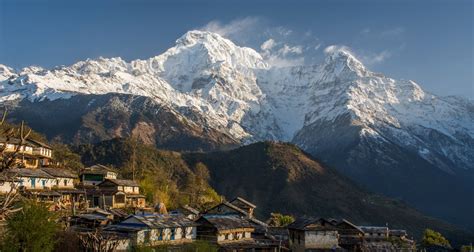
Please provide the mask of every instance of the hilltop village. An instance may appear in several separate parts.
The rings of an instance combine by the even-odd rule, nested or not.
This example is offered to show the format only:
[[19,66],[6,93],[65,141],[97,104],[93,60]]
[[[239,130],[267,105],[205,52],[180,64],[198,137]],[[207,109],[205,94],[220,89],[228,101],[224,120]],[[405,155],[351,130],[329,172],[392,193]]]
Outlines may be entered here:
[[2,177],[0,191],[4,196],[14,191],[29,199],[47,203],[51,211],[63,212],[62,220],[66,229],[79,234],[95,234],[100,230],[102,239],[107,243],[112,244],[115,251],[128,251],[138,247],[153,247],[166,246],[173,251],[180,251],[180,247],[191,243],[204,241],[213,245],[220,251],[322,251],[326,250],[339,251],[396,251],[400,250],[409,251],[415,250],[415,243],[404,230],[395,230],[385,227],[360,226],[344,219],[298,217],[288,225],[274,225],[269,221],[259,220],[254,214],[256,205],[239,196],[229,201],[223,200],[214,206],[201,211],[186,205],[173,209],[167,209],[165,204],[149,205],[141,193],[140,185],[136,181],[120,178],[118,170],[98,164],[83,169],[78,173],[68,169],[54,166],[52,159],[53,148],[47,144],[35,140],[3,139],[0,143],[4,153],[17,152],[15,159],[21,166],[8,170],[7,175]]

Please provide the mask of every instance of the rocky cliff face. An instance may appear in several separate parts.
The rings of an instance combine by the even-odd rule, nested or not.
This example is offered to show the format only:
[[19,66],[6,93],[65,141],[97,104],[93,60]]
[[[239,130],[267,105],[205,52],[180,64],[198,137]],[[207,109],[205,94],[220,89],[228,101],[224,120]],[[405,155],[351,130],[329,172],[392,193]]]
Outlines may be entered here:
[[[39,67],[29,67],[16,72],[5,66],[0,67],[0,102],[19,104],[14,110],[16,119],[44,120],[58,113],[47,113],[61,107],[63,116],[76,115],[69,128],[57,127],[54,134],[49,133],[55,124],[41,129],[50,136],[79,141],[98,140],[114,136],[137,135],[145,141],[163,147],[197,149],[204,143],[204,150],[212,149],[221,144],[247,143],[262,140],[281,140],[295,143],[306,151],[323,159],[370,189],[403,199],[427,212],[474,228],[474,221],[465,213],[474,212],[474,107],[473,101],[457,97],[441,97],[426,92],[415,82],[408,80],[397,80],[372,72],[346,50],[329,50],[325,61],[309,66],[271,68],[254,49],[240,47],[212,32],[190,31],[176,41],[176,45],[160,55],[149,59],[126,62],[119,58],[87,60],[72,65],[46,69]],[[87,107],[92,98],[104,100],[98,107]],[[459,212],[450,206],[462,203],[464,207]],[[447,198],[446,204],[439,204],[438,197]],[[183,148],[190,140],[193,148]],[[148,119],[138,121],[145,113]],[[84,111],[80,117],[76,111]]]

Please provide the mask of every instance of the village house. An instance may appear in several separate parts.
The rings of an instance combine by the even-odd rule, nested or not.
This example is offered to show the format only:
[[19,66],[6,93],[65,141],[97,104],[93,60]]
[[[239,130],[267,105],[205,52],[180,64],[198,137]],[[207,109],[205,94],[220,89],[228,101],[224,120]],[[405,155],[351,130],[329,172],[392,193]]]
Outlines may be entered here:
[[339,246],[344,249],[350,251],[361,251],[365,245],[364,233],[359,227],[345,219],[340,220],[330,219],[333,224],[338,232],[339,238]]
[[145,208],[145,196],[141,195],[139,190],[139,186],[136,182],[131,180],[115,179],[105,179],[104,181],[98,184],[96,189],[87,190],[87,195],[88,199],[91,199],[91,207],[97,207],[104,208],[108,207],[115,208],[122,208],[126,207]]
[[189,219],[191,220],[195,220],[200,214],[199,210],[195,209],[196,208],[190,207],[189,205],[185,205],[180,207],[175,211],[185,216]]
[[10,192],[14,193],[17,191],[19,182],[19,179],[11,176],[7,174],[1,174],[0,177],[0,195],[4,195],[10,193]]
[[196,221],[199,225],[197,229],[197,237],[201,240],[206,240],[219,245],[223,245],[234,244],[234,247],[240,244],[253,244],[254,241],[250,234],[255,230],[252,224],[240,216],[236,215],[219,215],[207,214],[202,216]]
[[254,204],[240,197],[237,197],[230,201],[229,202],[229,203],[245,211],[249,217],[253,217],[254,209],[257,207]]
[[19,169],[12,169],[9,171],[11,175],[16,177],[18,180],[18,190],[24,195],[28,197],[34,197],[40,201],[53,202],[58,202],[62,195],[57,192],[51,190],[52,186],[56,184],[56,178],[52,176],[40,169],[33,169],[21,168]]
[[364,237],[366,241],[374,241],[387,240],[389,236],[389,228],[387,227],[367,226],[359,226],[359,227],[364,233]]
[[178,246],[187,243],[193,242],[196,238],[197,234],[196,223],[181,215],[177,215],[169,214],[165,215],[157,214],[144,214],[140,215],[134,215],[130,216],[120,223],[109,226],[104,230],[122,233],[130,238],[129,247],[134,246],[150,246],[167,245]]
[[289,245],[291,250],[295,252],[300,252],[318,250],[332,250],[339,249],[339,235],[337,229],[334,224],[330,221],[323,218],[302,218],[297,220],[288,226],[289,234]]
[[10,139],[0,138],[0,147],[4,148],[4,152],[7,154],[11,153],[16,153],[15,158],[15,162],[19,164],[20,167],[25,168],[29,168],[33,169],[49,165],[52,157],[52,149],[49,145],[35,140],[27,139],[25,143],[20,146],[21,142],[21,139],[12,138]]
[[40,169],[56,179],[52,184],[50,189],[55,191],[61,194],[60,203],[64,206],[70,206],[74,202],[81,202],[85,200],[85,193],[83,190],[79,190],[75,188],[75,182],[78,178],[77,174],[67,169],[61,168],[47,168],[45,167]]
[[118,175],[117,171],[108,167],[103,165],[98,164],[83,169],[80,174],[80,177],[81,185],[85,187],[98,185],[98,184],[102,182],[106,179],[117,179],[117,175]]
[[[268,225],[265,222],[261,221],[254,217],[249,215],[249,210],[246,211],[229,202],[223,202],[205,211],[203,214],[226,215],[237,215],[245,219],[251,223],[255,230],[252,233],[252,237],[259,240],[266,239],[268,229]],[[253,210],[256,208],[251,202],[245,201],[253,206],[251,212],[253,216]]]

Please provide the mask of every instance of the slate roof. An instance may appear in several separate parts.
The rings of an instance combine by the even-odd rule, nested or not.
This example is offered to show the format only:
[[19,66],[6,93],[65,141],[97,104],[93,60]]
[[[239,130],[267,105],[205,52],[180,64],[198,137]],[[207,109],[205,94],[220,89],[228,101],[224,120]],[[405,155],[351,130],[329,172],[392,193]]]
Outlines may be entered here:
[[317,218],[309,217],[307,218],[297,218],[294,222],[289,225],[288,224],[288,229],[306,230],[306,226],[317,222],[322,218]]
[[193,208],[188,205],[184,205],[186,206],[181,206],[180,208],[189,212],[196,215],[199,215],[200,213],[197,209]]
[[57,168],[41,168],[41,170],[54,177],[59,178],[57,177],[64,178],[78,178],[78,175],[72,171],[68,170],[69,169]]
[[369,226],[359,226],[360,229],[365,233],[388,233],[388,227]]
[[250,208],[257,208],[255,207],[257,206],[252,203],[240,197],[237,197],[230,201],[231,205],[232,204],[234,203],[232,202],[239,201],[246,205]]
[[[345,219],[341,219],[339,222],[338,220],[336,225],[338,226],[342,224],[346,224],[361,232],[364,232],[360,227]],[[334,221],[332,218],[331,223],[334,223],[335,220]]]
[[204,213],[206,213],[222,205],[226,206],[240,213],[245,216],[249,215],[248,214],[247,212],[234,205],[229,202],[223,202],[205,211]]
[[41,169],[32,169],[24,168],[20,168],[18,169],[12,169],[8,172],[10,172],[10,174],[15,175],[18,177],[29,177],[44,178],[53,179],[54,177],[45,172]]
[[[169,228],[178,227],[186,227],[197,226],[197,223],[194,222],[182,215],[172,215],[150,214],[148,215],[133,215],[128,217],[125,221],[130,218],[134,218],[141,222],[145,226],[151,229]],[[133,223],[125,223],[123,222],[119,225],[124,225],[133,226]]]
[[109,209],[109,212],[115,216],[120,217],[118,218],[123,218],[129,216],[129,214],[125,211],[121,209],[114,208],[110,208],[112,209]]
[[33,145],[35,145],[35,147],[41,147],[51,149],[53,148],[49,145],[40,141],[39,141],[32,139],[27,139],[27,143],[28,142]]
[[97,185],[98,186],[100,187],[101,184],[108,182],[108,181],[113,183],[119,186],[127,186],[138,187],[139,185],[138,183],[132,180],[116,179],[107,179]]
[[[52,147],[47,144],[36,140],[31,139],[27,139],[25,140],[25,144],[26,146],[35,147],[42,147],[50,149],[52,149]],[[7,142],[10,144],[17,144],[17,145],[21,143],[21,139],[12,137],[7,140],[5,137],[0,137],[0,143],[4,143]]]
[[247,228],[254,228],[254,224],[253,226],[248,220],[237,215],[204,215],[200,218],[202,218],[208,222],[218,230],[220,231],[232,229]]
[[405,230],[389,230],[389,234],[392,236],[407,236],[407,231]]

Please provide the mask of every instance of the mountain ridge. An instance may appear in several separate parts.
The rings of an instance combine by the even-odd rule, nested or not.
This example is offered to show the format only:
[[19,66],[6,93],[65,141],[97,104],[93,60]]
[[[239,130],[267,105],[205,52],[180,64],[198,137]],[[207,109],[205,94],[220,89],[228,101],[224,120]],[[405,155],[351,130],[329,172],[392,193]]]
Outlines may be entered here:
[[[332,48],[323,62],[315,65],[278,68],[272,67],[253,49],[241,47],[215,33],[196,31],[190,31],[177,40],[177,44],[162,54],[148,59],[126,62],[120,58],[85,60],[69,66],[57,67],[49,70],[38,67],[29,67],[16,72],[5,66],[0,66],[0,102],[4,104],[20,101],[30,101],[11,109],[23,112],[14,114],[18,121],[30,115],[41,102],[66,106],[70,99],[91,95],[117,94],[148,97],[161,107],[186,120],[185,124],[167,125],[186,132],[186,125],[195,124],[194,129],[212,132],[239,144],[265,140],[280,140],[294,143],[313,155],[321,158],[369,189],[400,198],[429,213],[474,228],[474,223],[468,214],[474,211],[474,202],[468,202],[461,219],[453,211],[438,212],[432,209],[439,207],[434,197],[428,204],[420,204],[426,199],[412,197],[417,184],[423,184],[425,191],[436,191],[444,180],[449,186],[460,182],[459,191],[455,194],[448,188],[444,188],[442,195],[453,200],[448,203],[456,206],[466,198],[474,198],[474,103],[469,100],[437,96],[424,91],[417,83],[407,80],[397,80],[369,71],[349,50]],[[89,129],[86,134],[104,135],[101,141],[118,135],[96,133],[105,129]],[[122,124],[116,120],[115,124],[108,125],[108,130],[119,129]],[[148,118],[154,122],[152,131],[160,128],[159,120]],[[207,150],[220,149],[212,144]],[[390,181],[381,187],[379,181]],[[81,125],[84,120],[75,118]],[[438,174],[446,175],[443,181]],[[413,162],[406,161],[408,156]]]

